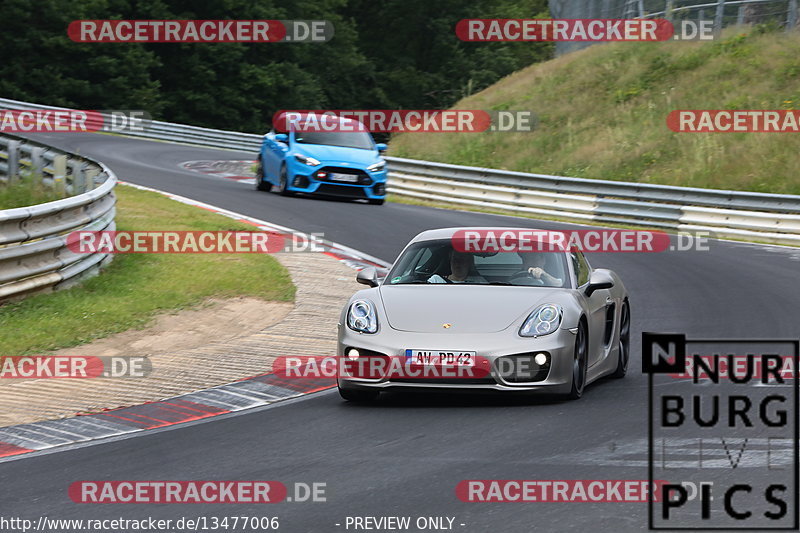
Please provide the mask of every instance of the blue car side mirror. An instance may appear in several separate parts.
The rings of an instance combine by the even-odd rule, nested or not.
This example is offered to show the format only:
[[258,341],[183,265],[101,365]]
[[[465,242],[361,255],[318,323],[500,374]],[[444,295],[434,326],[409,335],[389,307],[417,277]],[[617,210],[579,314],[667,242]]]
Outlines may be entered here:
[[274,140],[278,142],[287,143],[289,142],[289,138],[287,134],[276,134],[274,138]]
[[376,148],[380,153],[385,152],[388,148],[387,144],[383,143],[378,143],[376,144]]

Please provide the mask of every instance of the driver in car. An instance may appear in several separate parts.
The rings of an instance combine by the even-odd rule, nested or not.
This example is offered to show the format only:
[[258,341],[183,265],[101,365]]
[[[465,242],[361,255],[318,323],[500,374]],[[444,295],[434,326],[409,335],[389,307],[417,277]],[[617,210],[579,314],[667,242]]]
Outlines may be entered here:
[[472,274],[474,263],[474,256],[469,253],[463,253],[452,250],[450,256],[450,261],[451,273],[445,277],[438,274],[433,275],[426,281],[430,283],[489,283],[486,279],[477,274]]
[[527,272],[527,274],[546,286],[560,287],[563,283],[563,280],[552,275],[545,270],[547,260],[547,256],[543,253],[531,252],[529,253],[519,253],[523,262],[523,272]]

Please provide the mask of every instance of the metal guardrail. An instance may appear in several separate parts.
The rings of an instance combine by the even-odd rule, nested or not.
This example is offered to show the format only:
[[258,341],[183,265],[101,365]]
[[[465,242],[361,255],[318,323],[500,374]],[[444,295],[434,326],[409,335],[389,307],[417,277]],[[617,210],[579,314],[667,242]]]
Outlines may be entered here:
[[[683,231],[709,231],[722,238],[750,240],[800,246],[800,196],[750,192],[706,189],[558,176],[472,167],[391,157],[386,157],[390,164],[389,192],[406,197],[551,217],[584,223],[609,223]],[[153,121],[150,128],[133,136],[144,138],[257,153],[263,137],[259,135]],[[43,106],[0,98],[0,109],[53,109]]]
[[49,186],[65,192],[66,198],[34,206],[0,210],[0,302],[35,292],[65,288],[99,271],[101,267],[111,261],[111,255],[106,253],[84,254],[75,253],[67,247],[68,233],[79,230],[98,231],[115,229],[115,199],[114,190],[117,180],[113,172],[101,163],[19,137],[2,134],[0,138],[0,182],[7,183],[15,181],[24,170]]
[[[144,131],[126,131],[124,135],[154,140],[159,140],[184,143],[217,148],[239,150],[249,152],[257,152],[261,144],[262,135],[251,134],[206,128],[152,120]],[[66,108],[48,106],[7,99],[0,98],[0,109],[17,110],[57,110]],[[109,115],[99,115],[106,119]]]
[[607,223],[681,231],[708,231],[721,238],[753,240],[781,244],[800,246],[800,196],[677,187],[515,172],[395,158],[389,158],[391,162],[389,192],[414,198],[551,217],[584,223]]

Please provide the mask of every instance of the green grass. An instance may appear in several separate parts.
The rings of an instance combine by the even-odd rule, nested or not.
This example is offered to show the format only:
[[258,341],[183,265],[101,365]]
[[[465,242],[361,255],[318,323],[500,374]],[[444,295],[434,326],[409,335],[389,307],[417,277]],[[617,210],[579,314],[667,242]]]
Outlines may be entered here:
[[0,210],[31,206],[56,200],[63,198],[63,196],[53,189],[43,186],[39,181],[29,177],[24,177],[21,179],[17,180],[10,184],[4,185],[0,184]]
[[453,106],[462,109],[511,109],[532,110],[540,117],[538,130],[528,133],[408,133],[392,138],[390,155],[493,168],[591,178],[700,187],[800,194],[799,147],[797,133],[673,133],[665,126],[668,112],[678,109],[800,109],[800,33],[771,32],[758,28],[729,28],[718,42],[616,43],[596,46],[524,69]]
[[[262,254],[118,254],[104,272],[76,287],[55,293],[35,295],[19,302],[0,306],[0,355],[7,356],[34,354],[78,345],[119,332],[146,326],[156,314],[201,306],[209,298],[248,296],[271,301],[293,301],[295,290],[287,270],[272,257]],[[116,190],[118,199],[117,230],[241,230],[254,231],[253,227],[207,211],[173,201],[161,195],[120,185]]]

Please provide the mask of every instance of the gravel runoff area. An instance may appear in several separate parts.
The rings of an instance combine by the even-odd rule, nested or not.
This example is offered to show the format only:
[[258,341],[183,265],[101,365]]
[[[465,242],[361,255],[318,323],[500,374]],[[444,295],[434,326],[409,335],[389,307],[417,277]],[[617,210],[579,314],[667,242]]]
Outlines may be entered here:
[[152,364],[152,372],[144,378],[49,379],[0,379],[0,395],[3,399],[3,409],[0,413],[0,427],[63,418],[148,402],[219,385],[254,375],[270,372],[276,358],[284,356],[318,356],[335,354],[338,315],[345,302],[359,287],[355,281],[355,270],[328,253],[275,253],[276,258],[287,268],[297,289],[295,303],[263,302],[248,298],[210,302],[207,307],[159,317],[152,326],[143,330],[126,332],[81,346],[56,352],[61,355],[110,356],[147,356]]

